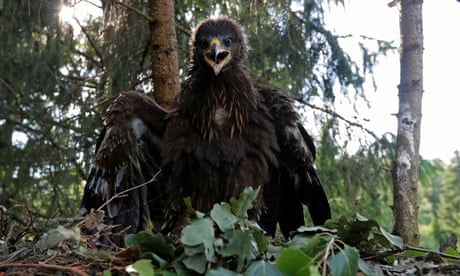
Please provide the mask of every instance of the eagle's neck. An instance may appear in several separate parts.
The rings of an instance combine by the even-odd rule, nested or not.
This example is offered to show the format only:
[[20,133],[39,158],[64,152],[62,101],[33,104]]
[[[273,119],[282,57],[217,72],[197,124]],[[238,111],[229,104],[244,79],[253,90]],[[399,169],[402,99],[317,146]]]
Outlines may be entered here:
[[249,119],[250,114],[256,110],[258,99],[257,94],[250,79],[242,67],[236,66],[222,72],[217,76],[207,70],[197,70],[191,74],[181,95],[180,107],[191,120],[192,124],[197,130],[203,139],[210,141],[225,136],[234,137],[242,133]]

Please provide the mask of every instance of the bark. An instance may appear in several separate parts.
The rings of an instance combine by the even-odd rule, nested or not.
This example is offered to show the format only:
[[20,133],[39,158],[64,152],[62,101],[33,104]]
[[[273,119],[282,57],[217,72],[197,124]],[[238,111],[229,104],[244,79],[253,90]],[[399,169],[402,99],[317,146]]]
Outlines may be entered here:
[[152,61],[152,73],[154,88],[154,97],[157,102],[164,107],[168,107],[172,100],[179,91],[179,82],[177,44],[174,15],[174,1],[168,0],[150,0],[150,15],[152,19],[151,41],[152,49],[151,53]]
[[398,126],[396,145],[396,156],[394,162],[393,172],[394,200],[393,204],[394,226],[394,232],[402,237],[405,243],[411,245],[417,245],[419,240],[417,195],[418,187],[420,159],[419,154],[421,119],[421,109],[423,89],[423,44],[422,11],[423,0],[401,0],[400,22],[401,44],[399,99]]

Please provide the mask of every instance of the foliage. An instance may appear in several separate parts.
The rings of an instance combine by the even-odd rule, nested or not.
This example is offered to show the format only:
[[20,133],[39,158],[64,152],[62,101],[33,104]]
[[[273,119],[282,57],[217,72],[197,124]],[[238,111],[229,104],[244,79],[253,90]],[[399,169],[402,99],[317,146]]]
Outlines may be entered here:
[[446,240],[451,233],[457,233],[459,225],[458,222],[458,211],[459,203],[456,194],[459,181],[460,183],[459,157],[459,153],[456,152],[449,165],[446,165],[440,160],[427,161],[425,160],[421,162],[421,182],[419,199],[421,208],[419,218],[420,226],[420,230],[422,234],[422,245],[429,247],[434,247],[442,241]]
[[[331,229],[319,227],[301,227],[292,240],[284,241],[277,239],[272,240],[264,235],[263,231],[255,222],[248,220],[247,211],[252,208],[252,203],[258,192],[248,187],[238,199],[232,199],[230,203],[215,204],[209,215],[195,212],[195,218],[182,231],[179,243],[175,243],[159,234],[151,235],[144,232],[125,236],[126,246],[138,248],[141,253],[140,258],[152,259],[155,272],[160,274],[171,273],[180,273],[185,271],[201,274],[223,272],[230,274],[235,272],[247,275],[259,275],[262,270],[264,275],[319,275],[321,270],[328,269],[331,275],[355,275],[358,269],[368,273],[369,269],[364,263],[357,248],[349,246],[345,242],[374,248],[385,249],[402,248],[402,242],[399,237],[393,236],[373,220],[369,220],[359,215],[347,218],[343,217],[336,221],[331,221],[326,225],[336,227]],[[360,228],[359,235],[350,236],[350,233],[356,233]],[[152,264],[146,262],[147,267]]]
[[[394,137],[390,134],[385,135],[370,145],[360,147],[353,155],[346,152],[339,154],[340,150],[335,139],[337,135],[334,125],[337,120],[330,120],[324,124],[322,128],[318,145],[318,156],[317,160],[318,174],[329,197],[334,214],[346,214],[360,213],[367,217],[371,217],[377,220],[384,225],[391,226],[391,210],[389,207],[392,201],[391,192],[391,164],[394,154]],[[338,190],[337,187],[343,187]],[[348,210],[346,213],[342,210]]]
[[[0,270],[34,268],[35,272],[44,274],[59,271],[77,275],[95,274],[118,275],[126,272],[141,275],[314,275],[357,275],[358,271],[363,275],[373,275],[377,273],[408,272],[415,267],[434,273],[442,269],[445,271],[460,272],[460,267],[454,264],[460,257],[451,241],[443,246],[443,253],[403,245],[400,237],[391,234],[374,220],[357,214],[327,221],[325,227],[300,227],[290,240],[267,237],[256,223],[248,219],[247,213],[259,191],[247,188],[238,199],[232,199],[230,203],[217,203],[208,215],[193,211],[194,218],[184,227],[178,240],[158,234],[143,232],[124,236],[126,248],[121,249],[107,245],[96,245],[104,230],[89,234],[81,229],[84,221],[66,227],[59,225],[43,234],[29,229],[21,233],[35,233],[35,237],[26,239],[6,239],[1,251],[10,253],[0,256],[4,261],[0,264]],[[400,262],[405,262],[401,267],[387,265],[395,262],[395,258]],[[420,262],[416,261],[417,257],[424,260]],[[27,211],[27,207],[23,206],[22,211]]]
[[32,202],[37,208],[33,210],[39,216],[50,218],[57,215],[68,215],[75,212],[68,208],[74,208],[81,192],[79,184],[86,175],[86,169],[82,157],[86,156],[91,147],[85,137],[91,136],[94,122],[84,120],[90,115],[87,104],[81,94],[80,88],[64,74],[66,68],[79,67],[80,62],[74,58],[78,45],[71,32],[61,28],[56,12],[56,6],[50,1],[8,1],[2,1],[0,9],[0,59],[2,63],[0,70],[0,143],[0,204],[10,207],[9,199],[25,202]]

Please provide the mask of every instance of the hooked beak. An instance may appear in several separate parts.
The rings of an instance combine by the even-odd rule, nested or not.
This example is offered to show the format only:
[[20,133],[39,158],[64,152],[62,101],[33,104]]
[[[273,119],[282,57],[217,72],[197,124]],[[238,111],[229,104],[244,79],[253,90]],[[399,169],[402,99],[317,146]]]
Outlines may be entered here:
[[205,52],[204,57],[205,61],[211,66],[216,76],[220,73],[223,67],[230,61],[231,57],[230,51],[227,50],[221,47],[221,41],[215,38],[211,40],[211,41],[209,49]]

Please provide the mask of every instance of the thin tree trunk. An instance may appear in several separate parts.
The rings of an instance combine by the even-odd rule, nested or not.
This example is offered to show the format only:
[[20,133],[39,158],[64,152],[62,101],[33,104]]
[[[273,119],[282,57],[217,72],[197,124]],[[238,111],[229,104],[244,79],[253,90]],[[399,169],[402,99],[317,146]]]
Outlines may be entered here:
[[393,207],[394,223],[394,232],[402,237],[405,243],[411,245],[417,245],[419,240],[417,195],[418,187],[420,158],[419,153],[421,118],[421,108],[423,89],[423,43],[422,10],[423,0],[401,0],[400,26],[401,38],[401,48],[399,98],[398,127],[396,146],[396,157],[394,161],[393,175],[394,197]]
[[154,88],[154,98],[162,106],[167,107],[179,90],[177,42],[175,27],[174,12],[174,1],[168,0],[150,0],[150,15],[152,19],[152,29],[151,34],[152,44],[152,50],[151,54],[152,60],[152,73]]

